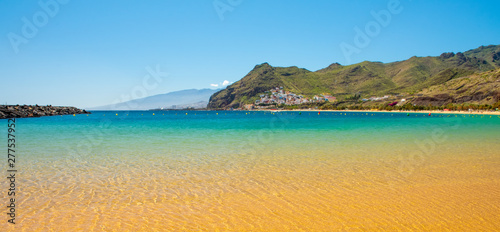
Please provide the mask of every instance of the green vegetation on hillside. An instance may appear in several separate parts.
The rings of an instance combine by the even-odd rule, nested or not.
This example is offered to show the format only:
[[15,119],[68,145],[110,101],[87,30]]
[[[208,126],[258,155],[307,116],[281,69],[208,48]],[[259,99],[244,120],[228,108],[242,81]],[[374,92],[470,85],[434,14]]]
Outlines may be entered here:
[[209,102],[208,107],[214,109],[238,108],[246,104],[251,104],[262,94],[274,87],[281,86],[286,90],[309,97],[319,94],[328,93],[338,98],[340,102],[346,101],[354,105],[358,104],[352,101],[354,96],[358,99],[385,95],[412,96],[416,94],[426,94],[426,92],[420,92],[445,83],[481,72],[486,72],[500,67],[500,46],[485,46],[462,53],[444,53],[437,57],[413,57],[407,60],[390,63],[370,62],[366,61],[361,63],[345,66],[335,63],[326,68],[314,72],[296,67],[273,67],[266,63],[257,66],[239,81],[212,95]]

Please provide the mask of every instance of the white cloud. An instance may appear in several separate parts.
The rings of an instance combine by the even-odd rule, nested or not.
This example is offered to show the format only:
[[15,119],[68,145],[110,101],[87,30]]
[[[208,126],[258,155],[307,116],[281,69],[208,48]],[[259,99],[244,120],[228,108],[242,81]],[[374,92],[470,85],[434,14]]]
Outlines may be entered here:
[[234,82],[230,82],[227,80],[223,80],[225,81],[218,83],[220,84],[210,84],[211,87],[220,87],[218,86],[223,87],[231,84]]

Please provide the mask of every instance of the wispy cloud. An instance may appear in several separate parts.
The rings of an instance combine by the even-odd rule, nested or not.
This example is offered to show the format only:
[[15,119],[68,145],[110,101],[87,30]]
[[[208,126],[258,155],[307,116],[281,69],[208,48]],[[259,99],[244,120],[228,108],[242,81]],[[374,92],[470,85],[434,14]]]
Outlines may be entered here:
[[228,80],[224,80],[224,81],[218,84],[210,84],[211,87],[217,87],[221,86],[222,87],[232,84],[234,82],[229,82]]

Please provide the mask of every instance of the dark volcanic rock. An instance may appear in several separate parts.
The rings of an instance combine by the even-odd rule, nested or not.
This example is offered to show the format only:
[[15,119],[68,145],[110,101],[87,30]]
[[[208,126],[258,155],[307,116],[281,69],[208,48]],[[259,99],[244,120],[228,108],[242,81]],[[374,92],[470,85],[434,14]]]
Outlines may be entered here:
[[480,101],[484,99],[489,98],[496,102],[500,100],[500,92],[498,92],[492,91],[494,92],[485,93],[481,92],[477,92],[472,95],[459,97],[455,101],[455,103],[465,103],[471,101]]
[[500,52],[496,52],[498,53],[494,53],[492,56],[493,61],[497,61],[500,60]]
[[75,107],[68,107],[50,106],[26,105],[21,106],[17,105],[0,105],[0,119],[11,118],[39,117],[44,116],[66,115],[71,114],[91,114],[85,110],[79,109]]
[[486,99],[490,99],[494,102],[500,101],[500,91],[492,91],[485,93],[481,92],[477,92],[473,94],[465,96],[455,97],[455,98],[447,94],[440,94],[432,96],[418,97],[413,100],[413,104],[421,106],[442,106],[446,105],[450,103],[459,104],[470,102],[478,102],[482,101]]
[[440,56],[440,58],[445,59],[447,59],[455,56],[456,55],[452,52],[448,52],[450,53],[442,53]]
[[413,100],[413,104],[421,106],[430,106],[428,105],[436,106],[440,106],[445,105],[451,103],[453,103],[454,99],[448,95],[446,94],[441,94],[431,97],[417,97],[417,98]]

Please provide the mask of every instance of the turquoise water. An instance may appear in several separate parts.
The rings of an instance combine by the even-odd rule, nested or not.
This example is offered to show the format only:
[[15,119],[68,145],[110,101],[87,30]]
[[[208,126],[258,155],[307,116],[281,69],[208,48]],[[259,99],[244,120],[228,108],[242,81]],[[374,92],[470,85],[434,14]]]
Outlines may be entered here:
[[40,155],[74,153],[110,152],[119,155],[123,153],[143,152],[148,153],[203,153],[210,152],[219,153],[250,152],[254,149],[262,148],[276,150],[286,147],[297,149],[302,149],[320,146],[337,150],[343,146],[387,146],[401,144],[412,145],[417,140],[427,140],[433,133],[444,134],[446,142],[460,142],[488,144],[492,145],[499,142],[500,118],[496,116],[434,114],[431,118],[426,114],[387,113],[323,112],[319,115],[315,112],[282,112],[278,113],[260,112],[169,111],[155,111],[117,112],[97,111],[89,115],[17,119],[20,146],[27,151],[25,155]]
[[[20,198],[20,228],[25,231],[43,231],[55,225],[68,225],[63,230],[74,229],[87,230],[109,228],[144,230],[184,230],[215,229],[244,231],[253,230],[322,230],[354,228],[384,230],[411,229],[415,230],[453,228],[460,230],[494,228],[499,226],[495,219],[499,215],[500,183],[500,116],[440,114],[369,112],[319,112],[191,111],[142,111],[126,112],[96,111],[89,115],[63,116],[16,119]],[[448,223],[436,223],[437,218]]]

